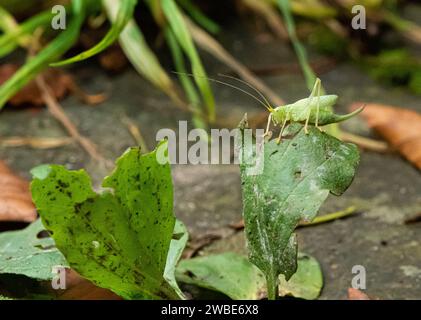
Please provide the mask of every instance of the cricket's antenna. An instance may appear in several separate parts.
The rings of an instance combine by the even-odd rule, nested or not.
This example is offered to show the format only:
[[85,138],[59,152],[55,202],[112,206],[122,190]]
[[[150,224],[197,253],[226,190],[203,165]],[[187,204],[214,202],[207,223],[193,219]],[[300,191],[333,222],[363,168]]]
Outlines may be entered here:
[[[204,76],[200,76],[198,77],[205,78],[210,81],[220,84],[225,85],[232,88],[242,92],[242,93],[246,94],[251,97],[257,101],[267,109],[270,111],[274,109],[267,102],[266,98],[264,98],[265,102],[264,102],[257,97],[251,93],[243,89],[232,84],[215,79]],[[182,75],[186,75],[192,77],[194,77],[194,75],[190,73],[177,72],[173,71],[171,72],[177,74]],[[241,79],[236,79],[239,80]]]
[[271,105],[265,96],[256,88],[246,81],[243,80],[233,76],[221,74],[218,74],[219,76],[228,78],[239,82],[247,86],[252,89],[259,94],[260,97],[263,98],[264,102],[265,102],[268,109],[271,110],[273,109]]

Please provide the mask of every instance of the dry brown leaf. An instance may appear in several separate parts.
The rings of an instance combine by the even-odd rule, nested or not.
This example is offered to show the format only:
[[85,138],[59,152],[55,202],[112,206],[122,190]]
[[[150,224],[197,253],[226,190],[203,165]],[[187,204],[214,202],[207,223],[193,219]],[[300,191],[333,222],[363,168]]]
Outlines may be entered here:
[[372,300],[368,295],[358,289],[350,288],[348,288],[348,300]]
[[81,277],[78,273],[70,269],[66,269],[66,290],[59,290],[58,295],[59,299],[64,300],[121,300],[121,298],[109,290],[95,286],[92,282]]
[[[71,89],[73,82],[72,78],[59,69],[51,69],[44,73],[45,80],[51,88],[54,95],[58,100],[64,98]],[[31,81],[9,100],[9,103],[15,106],[29,104],[39,106],[45,105],[42,97],[41,92],[35,82],[36,81]],[[4,64],[0,66],[0,85],[9,79],[19,68],[19,66],[12,64]]]
[[[104,94],[88,95],[78,86],[70,75],[59,69],[49,69],[43,73],[43,77],[48,86],[51,90],[52,95],[58,100],[60,100],[66,97],[68,93],[72,93],[85,103],[93,105],[103,102],[108,97]],[[25,104],[37,106],[43,106],[45,103],[42,93],[35,80],[32,80],[8,101],[11,105],[16,106],[25,105]],[[14,64],[4,64],[0,66],[0,85],[7,81],[19,68],[19,66]]]
[[29,189],[29,183],[25,180],[15,175],[4,162],[0,161],[0,221],[16,221],[31,222],[35,220],[37,216],[35,207],[32,202],[32,198]]
[[[365,110],[362,112],[362,116],[366,119],[369,126],[375,130],[408,160],[412,163],[419,169],[421,169],[421,115],[415,111],[407,109],[381,104],[369,103],[371,104],[366,104]],[[361,103],[351,105],[351,109],[361,105]]]

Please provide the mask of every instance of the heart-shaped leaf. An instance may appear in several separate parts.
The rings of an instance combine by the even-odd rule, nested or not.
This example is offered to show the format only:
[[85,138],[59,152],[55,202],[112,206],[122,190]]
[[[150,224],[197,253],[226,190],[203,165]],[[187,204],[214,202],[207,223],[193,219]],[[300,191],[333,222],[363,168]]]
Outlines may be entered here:
[[264,144],[264,154],[262,174],[248,175],[250,164],[255,156],[249,152],[243,144],[241,149],[243,160],[241,167],[241,175],[243,191],[243,213],[245,224],[245,229],[251,261],[264,273],[268,283],[269,297],[275,298],[279,274],[283,274],[287,280],[296,272],[296,263],[297,247],[294,230],[301,220],[310,221],[315,217],[320,207],[330,192],[338,196],[345,191],[352,181],[359,161],[359,155],[356,145],[345,143],[312,127],[309,128],[309,134],[305,133],[301,125],[296,124],[289,127],[289,134],[292,138],[284,138],[280,144],[273,140]]
[[180,289],[177,283],[175,275],[176,267],[178,263],[187,244],[188,238],[188,232],[185,225],[180,220],[176,220],[176,222],[173,233],[173,237],[170,244],[169,252],[168,252],[166,265],[164,273],[164,277],[167,282],[175,289],[177,293],[180,297],[184,298],[184,294]]
[[[103,181],[103,186],[114,190],[98,194],[92,190],[90,178],[84,171],[68,171],[64,167],[52,165],[34,171],[34,179],[32,183],[33,198],[46,228],[52,231],[56,245],[64,255],[72,268],[84,277],[101,287],[108,288],[125,299],[138,299],[151,298],[155,299],[178,298],[178,288],[173,288],[164,275],[175,223],[173,212],[173,192],[170,168],[169,164],[160,164],[157,160],[156,151],[142,155],[139,148],[130,148],[117,162],[117,166],[113,173]],[[163,142],[158,148],[167,148],[167,142]]]

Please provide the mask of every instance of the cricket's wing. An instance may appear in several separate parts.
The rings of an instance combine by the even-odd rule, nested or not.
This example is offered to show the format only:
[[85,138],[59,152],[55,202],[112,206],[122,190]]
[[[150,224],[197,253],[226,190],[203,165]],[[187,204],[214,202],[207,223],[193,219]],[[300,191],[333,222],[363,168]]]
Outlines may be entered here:
[[322,95],[324,96],[310,98],[306,98],[299,100],[294,103],[290,105],[292,117],[293,121],[301,122],[306,120],[309,115],[309,108],[311,111],[311,115],[316,114],[317,106],[319,102],[319,112],[323,113],[332,111],[331,107],[337,102],[338,96],[336,95]]

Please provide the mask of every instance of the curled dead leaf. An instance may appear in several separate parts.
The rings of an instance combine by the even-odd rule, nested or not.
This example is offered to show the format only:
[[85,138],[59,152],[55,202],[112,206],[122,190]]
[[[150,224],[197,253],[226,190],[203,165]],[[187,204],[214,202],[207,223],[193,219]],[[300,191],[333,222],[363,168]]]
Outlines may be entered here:
[[[421,169],[421,115],[415,111],[406,109],[382,104],[368,103],[361,114],[366,119],[369,126],[375,130],[408,160],[412,163],[419,169]],[[361,106],[361,102],[351,105],[351,109]]]
[[31,222],[35,220],[37,216],[36,210],[32,202],[32,198],[29,189],[29,183],[25,180],[15,175],[5,163],[0,160],[0,221],[16,221]]

